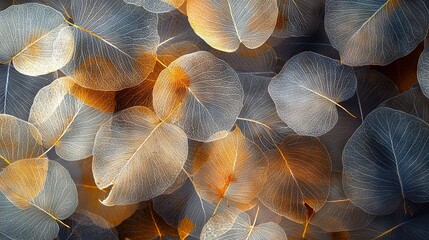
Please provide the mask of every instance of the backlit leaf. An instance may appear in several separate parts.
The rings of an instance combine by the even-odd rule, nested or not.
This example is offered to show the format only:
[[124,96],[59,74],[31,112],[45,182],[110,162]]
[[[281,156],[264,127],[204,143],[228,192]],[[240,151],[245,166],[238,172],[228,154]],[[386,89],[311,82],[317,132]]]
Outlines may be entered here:
[[371,113],[346,144],[343,155],[343,182],[345,193],[352,203],[369,213],[379,215],[384,215],[392,212],[402,203],[406,212],[407,201],[419,203],[428,201],[429,197],[428,181],[429,155],[427,151],[429,135],[429,125],[414,116],[388,108],[379,108]]
[[39,132],[36,127],[29,123],[9,115],[1,114],[0,117],[0,166],[3,169],[8,165],[15,161],[24,159],[37,158],[43,153],[42,140],[41,136]]
[[339,104],[339,103],[348,99],[354,95],[356,88],[356,77],[352,68],[342,65],[337,61],[312,52],[305,52],[297,55],[287,62],[280,73],[273,79],[268,88],[268,90],[276,105],[276,108],[280,118],[297,133],[304,135],[320,136],[332,129],[335,125],[338,119],[337,106],[349,113],[352,117],[356,117]]
[[227,52],[233,52],[239,48],[240,42],[248,48],[253,49],[260,47],[269,37],[273,32],[276,22],[278,13],[278,9],[276,0],[250,0],[246,1],[236,0],[189,0],[187,3],[187,14],[191,25],[195,32],[211,46],[216,49]]
[[419,59],[418,68],[418,80],[423,93],[428,99],[429,97],[429,37],[425,42],[425,48]]
[[38,128],[42,136],[44,146],[49,149],[54,147],[57,154],[64,159],[72,161],[83,159],[92,155],[93,143],[97,132],[102,123],[109,119],[114,109],[114,92],[104,92],[87,89],[80,86],[73,82],[71,78],[67,77],[63,77],[54,81],[53,83],[40,90],[36,96],[30,112],[29,122]]
[[315,212],[320,210],[328,198],[331,172],[331,164],[329,156],[325,148],[317,138],[313,137],[294,135],[288,135],[281,145],[267,153],[269,164],[267,179],[266,183],[262,189],[259,198],[261,202],[273,211],[278,214],[300,223],[308,222],[308,206]]
[[275,145],[281,143],[283,139],[287,134],[294,133],[278,116],[273,102],[268,93],[268,86],[270,82],[270,78],[256,76],[248,74],[241,74],[239,75],[244,91],[244,105],[237,120],[237,124],[245,137],[255,143],[264,150],[269,149],[273,149]]
[[225,136],[229,132],[238,116],[243,104],[243,91],[238,76],[232,68],[223,61],[216,58],[211,54],[207,52],[200,51],[195,53],[185,55],[172,62],[166,69],[161,72],[155,84],[153,92],[153,102],[155,111],[161,119],[169,118],[185,131],[190,139],[201,141],[212,141]]
[[143,7],[147,10],[151,12],[158,13],[168,12],[180,7],[183,4],[184,0],[123,0],[127,3],[132,4]]
[[134,107],[122,111],[101,126],[96,136],[94,149],[93,168],[94,178],[98,187],[102,189],[112,186],[109,196],[101,202],[106,205],[123,205],[135,203],[153,198],[163,193],[169,186],[173,184],[182,169],[187,157],[188,148],[186,134],[179,128],[160,119],[150,110],[144,107]]
[[[24,209],[19,208],[13,203],[0,191],[0,223],[0,232],[12,239],[52,239],[56,237],[59,231],[59,224],[66,224],[61,221],[69,217],[75,211],[78,201],[76,188],[68,172],[59,164],[53,161],[49,161],[46,175],[46,179],[41,190],[36,196],[30,199],[26,196],[22,195],[22,201],[27,201],[28,207]],[[32,185],[26,185],[25,188],[20,190],[17,194],[21,193],[27,189],[36,187]],[[14,162],[11,166],[18,163],[20,162]],[[30,160],[20,160],[23,161],[32,161]]]
[[14,5],[0,12],[0,63],[4,64],[13,63],[15,69],[22,74],[33,76],[43,75],[58,70],[68,63],[73,55],[74,45],[73,37],[71,28],[66,24],[61,13],[50,7],[35,3],[27,3],[29,4]]
[[333,45],[340,53],[342,62],[348,65],[354,66],[367,65],[386,65],[392,62],[396,59],[404,56],[410,53],[426,35],[429,24],[429,11],[425,5],[425,0],[345,0],[327,0],[326,5],[325,27],[328,35]]
[[203,163],[194,176],[194,181],[196,189],[207,202],[217,204],[213,214],[215,214],[218,207],[224,201],[233,206],[244,209],[248,208],[260,193],[265,182],[267,171],[266,165],[267,165],[266,157],[258,147],[243,136],[239,128],[237,128],[226,137],[217,141],[206,143],[199,148],[194,158]]
[[72,0],[71,7],[73,33],[76,44],[75,52],[71,61],[62,70],[81,86],[97,90],[106,90],[110,91],[119,90],[135,86],[142,82],[152,72],[156,58],[156,47],[160,41],[157,32],[157,19],[156,15],[136,6],[128,4],[121,0]]

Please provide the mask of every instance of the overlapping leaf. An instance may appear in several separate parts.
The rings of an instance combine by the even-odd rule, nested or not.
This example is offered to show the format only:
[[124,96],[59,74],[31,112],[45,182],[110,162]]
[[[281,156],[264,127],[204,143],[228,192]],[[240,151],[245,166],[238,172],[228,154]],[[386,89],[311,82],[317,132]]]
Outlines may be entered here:
[[277,2],[274,0],[251,0],[247,1],[233,0],[189,0],[187,3],[187,14],[191,25],[195,32],[211,46],[216,49],[227,52],[233,52],[238,49],[240,44],[244,44],[247,48],[254,49],[260,47],[269,37],[272,33],[276,24],[278,12]]
[[311,212],[309,211],[318,211],[325,203],[328,197],[331,171],[331,164],[329,156],[325,148],[317,138],[305,136],[293,135],[288,135],[285,139],[282,144],[277,146],[275,150],[268,151],[267,156],[270,161],[269,164],[267,181],[262,190],[259,197],[263,204],[276,213],[300,223],[308,222]]
[[194,157],[200,163],[194,164],[198,169],[194,177],[194,181],[196,189],[207,202],[218,204],[214,212],[215,214],[218,206],[224,201],[228,201],[229,204],[242,209],[246,209],[253,205],[253,202],[261,191],[266,179],[267,169],[267,161],[265,156],[261,150],[254,144],[244,137],[239,128],[237,128],[227,136],[227,137],[211,143],[206,143],[200,147]]
[[280,118],[298,134],[317,136],[323,135],[334,127],[338,119],[338,114],[336,106],[347,112],[353,117],[356,117],[338,103],[349,99],[354,95],[356,88],[356,77],[352,68],[342,65],[337,61],[312,52],[305,52],[297,55],[287,62],[280,73],[273,79],[269,86],[268,90],[276,105],[276,108]]
[[407,202],[427,202],[429,198],[428,179],[429,155],[427,151],[429,135],[429,125],[414,116],[388,108],[379,108],[369,115],[361,126],[353,135],[345,146],[343,157],[343,182],[345,193],[352,203],[369,213],[379,215],[389,214],[402,204],[407,212]]
[[333,45],[340,53],[342,62],[348,65],[354,66],[367,65],[386,65],[401,57],[406,55],[411,52],[426,35],[429,24],[429,11],[425,5],[425,1],[421,0],[413,0],[409,1],[397,0],[327,0],[325,20],[326,31]]
[[114,109],[114,98],[115,96],[113,92],[101,92],[83,88],[76,84],[68,76],[58,79],[48,86],[40,90],[36,96],[30,112],[29,121],[38,128],[42,136],[44,146],[49,149],[54,147],[57,154],[64,159],[73,161],[83,159],[92,155],[95,136],[101,124],[109,119]]
[[94,181],[101,190],[113,185],[107,198],[102,201],[104,205],[123,205],[135,203],[155,197],[163,193],[169,186],[173,184],[182,169],[187,157],[188,148],[186,134],[179,128],[160,119],[150,110],[144,107],[134,107],[122,111],[101,126],[95,140],[93,164]]
[[268,93],[268,86],[270,82],[270,78],[254,76],[249,74],[241,74],[239,75],[244,91],[244,105],[237,120],[237,124],[245,137],[255,143],[264,150],[274,148],[276,144],[280,144],[285,136],[294,132],[278,117],[278,116],[273,102]]
[[[9,189],[19,189],[19,191],[14,191],[15,197],[11,199],[9,190],[5,195],[3,188],[0,192],[0,213],[2,217],[0,219],[0,233],[11,239],[52,239],[56,237],[59,231],[58,223],[64,224],[61,220],[68,218],[74,211],[77,205],[77,193],[76,188],[68,172],[58,163],[44,159],[37,159],[35,160],[21,160],[13,163],[0,174],[1,184],[7,184]],[[20,177],[10,178],[6,176],[15,176],[28,172],[26,171],[21,171],[23,167],[28,170],[32,167],[38,166],[32,171],[37,171],[41,163],[41,169],[45,169],[45,174],[42,174],[45,178],[42,184],[42,189],[37,188],[37,184],[22,184],[32,180],[36,183],[40,181],[40,173]]]
[[242,240],[287,240],[286,232],[277,224],[273,222],[268,222],[256,225],[256,222],[258,215],[255,216],[255,219],[251,220],[248,214],[243,212],[238,214],[238,217],[226,211],[208,220],[209,221],[203,230],[200,239],[205,240],[212,240],[210,239],[223,240],[233,239]]
[[223,61],[218,59],[208,52],[199,51],[195,53],[185,55],[172,62],[166,69],[161,72],[155,84],[153,92],[153,102],[155,111],[161,119],[169,118],[185,131],[190,139],[201,141],[212,141],[224,137],[229,132],[238,116],[243,104],[243,91],[238,76],[230,66]]
[[33,76],[44,75],[57,70],[61,68],[71,60],[74,48],[74,42],[71,28],[66,24],[61,13],[50,7],[35,3],[29,3],[20,5],[12,6],[0,12],[0,64],[13,64],[15,69],[22,74]]
[[151,12],[158,13],[168,12],[180,7],[183,3],[186,0],[123,0],[127,3],[132,4],[143,7],[147,10]]
[[97,90],[119,90],[135,86],[142,82],[152,72],[156,59],[156,48],[159,42],[159,37],[157,33],[157,18],[155,14],[148,12],[142,8],[126,3],[121,0],[72,0],[71,9],[73,31],[76,47],[72,60],[62,70],[77,83],[85,87]]

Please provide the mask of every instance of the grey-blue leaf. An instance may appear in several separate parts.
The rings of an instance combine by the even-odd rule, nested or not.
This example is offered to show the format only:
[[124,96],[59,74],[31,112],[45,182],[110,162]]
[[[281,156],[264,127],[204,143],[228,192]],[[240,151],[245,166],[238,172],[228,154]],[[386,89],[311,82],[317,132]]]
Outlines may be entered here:
[[345,193],[354,204],[371,214],[384,215],[393,212],[402,202],[405,206],[407,201],[420,203],[429,201],[429,151],[429,125],[417,118],[404,112],[382,107],[377,109],[370,114],[356,131],[346,144],[343,155],[343,182]]
[[327,0],[326,5],[325,25],[327,33],[333,45],[340,53],[342,62],[348,65],[354,66],[367,65],[386,65],[392,62],[396,59],[404,56],[411,52],[426,35],[429,24],[429,11],[425,5],[425,0]]

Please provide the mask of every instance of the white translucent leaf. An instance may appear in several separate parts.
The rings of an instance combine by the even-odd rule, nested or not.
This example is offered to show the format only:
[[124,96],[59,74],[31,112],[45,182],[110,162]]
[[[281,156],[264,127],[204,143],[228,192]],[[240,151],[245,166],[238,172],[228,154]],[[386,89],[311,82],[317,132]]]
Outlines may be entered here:
[[148,12],[142,8],[117,0],[74,0],[71,4],[71,8],[73,33],[76,44],[75,52],[71,62],[61,69],[81,86],[97,90],[115,91],[135,86],[142,82],[152,72],[156,59],[156,48],[159,42],[159,37],[157,33],[157,18],[156,14]]
[[52,84],[41,89],[36,96],[30,112],[29,122],[38,128],[42,136],[43,144],[46,148],[55,148],[56,153],[64,159],[72,161],[83,159],[92,155],[93,143],[96,134],[101,124],[110,118],[114,109],[114,93],[104,92],[99,92],[83,88],[74,83],[69,77],[64,77],[54,81]]
[[0,63],[7,63],[12,62],[16,70],[23,74],[33,76],[44,75],[48,73],[56,71],[66,65],[70,60],[73,54],[74,48],[74,42],[71,28],[66,24],[61,13],[50,7],[35,3],[27,3],[29,4],[14,5],[0,12]]
[[224,137],[229,132],[238,116],[243,104],[243,90],[236,72],[227,64],[223,61],[218,59],[208,52],[199,51],[198,52],[185,55],[172,62],[166,69],[161,72],[155,84],[153,92],[153,102],[155,111],[160,118],[175,122],[180,127],[185,131],[190,139],[201,141],[212,141]]
[[227,52],[233,52],[238,49],[241,42],[248,48],[253,49],[260,47],[271,35],[275,27],[278,13],[277,0],[250,0],[246,1],[238,0],[191,0],[187,2],[187,14],[191,25],[195,32],[211,46],[216,49]]
[[173,10],[179,7],[183,4],[185,0],[123,0],[127,3],[130,4],[134,4],[134,5],[143,7],[147,10],[151,12],[158,13],[168,12]]
[[[341,64],[336,60],[311,52],[305,52],[295,56],[286,63],[282,70],[272,81],[269,86],[268,90],[276,105],[276,108],[280,118],[291,128],[298,134],[316,136],[323,135],[334,127],[338,119],[337,106],[341,108],[340,111],[348,111],[338,103],[350,99],[354,94],[357,86],[356,77],[352,68]],[[352,113],[348,112],[352,117],[356,117]]]
[[101,190],[113,185],[108,197],[102,203],[106,205],[122,205],[136,203],[153,198],[163,193],[169,186],[173,184],[182,169],[187,157],[188,148],[186,134],[178,127],[160,120],[152,111],[144,107],[134,107],[122,111],[101,126],[95,140],[93,164],[94,181]]

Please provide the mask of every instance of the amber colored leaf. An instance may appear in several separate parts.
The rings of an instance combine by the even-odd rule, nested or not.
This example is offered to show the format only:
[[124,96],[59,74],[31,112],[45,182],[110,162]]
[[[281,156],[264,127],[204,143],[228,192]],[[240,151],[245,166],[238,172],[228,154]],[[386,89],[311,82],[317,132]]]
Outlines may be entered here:
[[270,159],[266,184],[263,187],[259,197],[263,204],[275,212],[290,219],[300,223],[308,222],[307,214],[309,209],[316,212],[324,205],[328,197],[331,172],[331,162],[328,153],[318,138],[313,137],[294,135],[288,135],[285,139],[282,144],[278,145],[276,149],[267,153],[268,160]]
[[179,236],[181,240],[183,240],[187,238],[193,230],[195,228],[195,224],[188,218],[184,218],[179,224],[178,229]]
[[[253,143],[244,137],[239,128],[237,128],[226,137],[220,140],[205,144],[199,148],[194,158],[204,162],[194,176],[195,188],[208,203],[217,203],[218,207],[223,200],[236,207],[243,208],[248,208],[256,198],[261,191],[267,175],[266,158],[262,151]],[[213,212],[216,213],[217,207]]]

